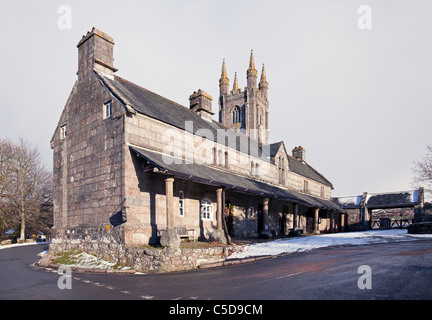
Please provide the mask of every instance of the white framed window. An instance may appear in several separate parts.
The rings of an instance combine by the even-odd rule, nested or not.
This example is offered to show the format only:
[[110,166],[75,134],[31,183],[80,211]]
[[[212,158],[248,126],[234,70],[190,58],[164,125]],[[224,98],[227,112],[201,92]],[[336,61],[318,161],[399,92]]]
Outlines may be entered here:
[[65,139],[67,136],[67,125],[63,125],[62,127],[61,125],[60,132],[61,139]]
[[104,114],[104,119],[109,118],[112,116],[112,101],[109,101],[105,103],[104,106],[103,110]]
[[212,202],[208,199],[203,199],[201,202],[201,219],[204,220],[212,220],[213,218],[213,206]]
[[183,191],[179,191],[179,213],[180,217],[184,217],[184,193]]

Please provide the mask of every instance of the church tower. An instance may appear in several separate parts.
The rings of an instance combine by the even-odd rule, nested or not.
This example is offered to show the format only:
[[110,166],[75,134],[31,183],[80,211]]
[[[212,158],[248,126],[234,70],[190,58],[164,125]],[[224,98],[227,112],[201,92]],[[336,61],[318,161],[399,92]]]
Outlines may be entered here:
[[220,90],[219,105],[219,122],[226,126],[235,130],[240,130],[254,139],[265,144],[269,144],[268,118],[269,114],[268,87],[264,65],[263,64],[259,85],[258,82],[258,71],[256,70],[253,52],[253,49],[250,56],[249,67],[246,73],[247,85],[243,90],[238,86],[237,72],[235,75],[233,89],[229,92],[229,80],[227,75],[225,59],[223,61],[221,77],[219,81]]

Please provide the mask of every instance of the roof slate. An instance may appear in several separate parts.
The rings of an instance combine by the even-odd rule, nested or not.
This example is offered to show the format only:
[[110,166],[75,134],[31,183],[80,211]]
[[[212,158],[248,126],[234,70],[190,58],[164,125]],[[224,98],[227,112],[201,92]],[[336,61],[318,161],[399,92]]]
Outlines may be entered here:
[[[203,131],[211,132],[212,137],[205,137],[216,142],[218,130],[223,130],[228,137],[224,143],[228,146],[230,136],[232,141],[236,141],[235,149],[241,152],[259,158],[264,161],[270,161],[270,158],[276,154],[283,142],[280,142],[264,146],[257,141],[242,133],[233,131],[214,120],[205,120],[193,111],[188,108],[117,76],[110,78],[95,70],[96,77],[126,106],[131,107],[138,112],[145,115],[176,127],[181,129],[186,130],[186,123],[192,121],[194,134],[201,136]],[[333,188],[332,184],[322,175],[305,162],[299,161],[287,155],[289,163],[289,169],[293,172]],[[200,129],[207,129],[198,131]]]

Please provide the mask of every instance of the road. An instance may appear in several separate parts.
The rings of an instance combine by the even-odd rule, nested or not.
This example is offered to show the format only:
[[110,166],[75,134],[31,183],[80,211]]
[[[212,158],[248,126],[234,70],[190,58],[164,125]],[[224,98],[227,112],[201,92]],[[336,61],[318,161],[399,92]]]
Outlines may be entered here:
[[[178,300],[248,300],[325,299],[432,299],[432,240],[411,241],[359,246],[328,248],[226,267],[167,274],[129,275],[74,273],[71,280],[72,288],[60,290],[57,283],[60,276],[57,271],[31,266],[38,259],[37,254],[47,249],[47,244],[32,245],[0,250],[0,299],[91,299]],[[370,268],[371,276],[367,278],[368,273],[358,273],[359,267],[365,265]],[[371,288],[359,289],[358,283],[361,276],[361,284],[368,284]]]

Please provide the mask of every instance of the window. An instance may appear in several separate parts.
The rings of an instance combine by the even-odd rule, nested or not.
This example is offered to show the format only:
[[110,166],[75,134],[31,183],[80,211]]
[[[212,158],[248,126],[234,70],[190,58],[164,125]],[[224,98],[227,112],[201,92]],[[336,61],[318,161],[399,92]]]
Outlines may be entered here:
[[228,168],[228,153],[226,150],[225,155],[225,168]]
[[212,220],[213,216],[213,206],[211,201],[207,199],[203,199],[201,202],[201,219],[204,220]]
[[112,113],[112,101],[110,101],[104,104],[104,119],[109,118],[111,117]]
[[233,110],[233,124],[239,124],[241,119],[240,118],[240,109],[237,105]]
[[278,167],[279,173],[279,183],[285,185],[285,159],[283,157],[279,157],[279,169]]
[[222,150],[218,150],[218,164],[219,166],[223,166],[224,162],[224,156]]
[[179,215],[182,217],[184,217],[184,193],[183,191],[179,191]]
[[213,148],[213,165],[217,165],[217,152],[216,148]]
[[60,136],[61,134],[61,139],[65,139],[67,136],[67,125],[63,125],[62,127],[61,125]]
[[323,199],[325,195],[324,186],[321,186],[320,195]]
[[307,192],[305,193],[309,192],[308,181],[306,180],[304,180],[304,192]]

